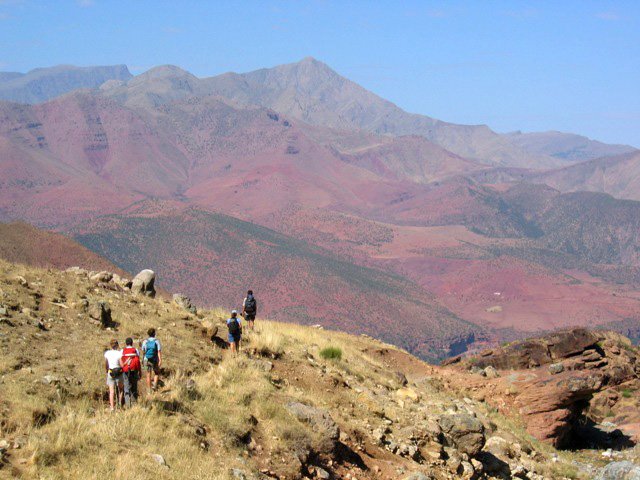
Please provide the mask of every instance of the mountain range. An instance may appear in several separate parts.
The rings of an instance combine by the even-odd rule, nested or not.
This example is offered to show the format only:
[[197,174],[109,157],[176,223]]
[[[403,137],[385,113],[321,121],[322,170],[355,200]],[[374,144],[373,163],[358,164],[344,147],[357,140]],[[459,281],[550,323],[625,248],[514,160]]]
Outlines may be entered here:
[[[0,96],[21,102],[0,102],[0,221],[19,219],[64,233],[128,271],[153,267],[167,287],[188,294],[201,304],[234,304],[246,286],[254,286],[271,317],[350,330],[383,338],[431,360],[485,343],[515,338],[530,332],[583,324],[615,326],[633,337],[640,317],[640,191],[637,183],[640,155],[631,146],[609,145],[566,133],[498,134],[487,127],[458,125],[406,112],[347,79],[312,57],[299,62],[243,74],[230,73],[201,79],[175,66],[157,67],[133,78],[124,67],[82,69],[83,75],[60,75],[60,68],[37,70],[42,97],[32,97],[34,77],[0,74]],[[3,85],[23,81],[22,93],[10,97]]]

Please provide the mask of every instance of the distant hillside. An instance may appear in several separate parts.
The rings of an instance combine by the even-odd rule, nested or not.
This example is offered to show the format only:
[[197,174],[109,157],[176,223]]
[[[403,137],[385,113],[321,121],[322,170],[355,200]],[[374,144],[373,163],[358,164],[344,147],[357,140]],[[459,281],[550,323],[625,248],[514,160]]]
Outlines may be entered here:
[[57,233],[44,231],[22,222],[0,223],[0,258],[11,262],[24,264],[35,267],[64,269],[73,266],[77,266],[98,271],[105,270],[124,274],[124,272],[116,267],[109,261],[67,237]]
[[10,72],[0,73],[0,99],[20,103],[39,103],[80,88],[96,88],[109,80],[119,80],[124,81],[129,80],[132,76],[125,65],[86,67],[78,67],[66,65],[54,66],[56,67],[34,69],[25,74]]
[[589,191],[606,193],[618,198],[640,200],[640,152],[635,151],[619,155],[600,158],[568,167],[539,174],[532,175],[529,181],[544,183],[562,191]]
[[623,145],[606,144],[586,137],[574,134],[554,131],[536,132],[529,133],[515,132],[507,134],[508,138],[516,145],[532,153],[547,155],[570,162],[577,161],[586,161],[601,157],[617,155],[630,152],[637,151],[634,147]]

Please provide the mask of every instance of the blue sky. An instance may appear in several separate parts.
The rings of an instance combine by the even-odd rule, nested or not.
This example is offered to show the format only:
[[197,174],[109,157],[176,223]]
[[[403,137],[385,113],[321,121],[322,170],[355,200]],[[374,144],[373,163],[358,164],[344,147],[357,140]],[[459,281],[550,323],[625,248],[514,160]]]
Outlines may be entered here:
[[92,65],[126,63],[134,74],[159,64],[176,64],[202,77],[233,70],[240,72],[295,61],[310,55],[329,64],[335,70],[407,110],[458,123],[487,124],[499,132],[553,130],[571,131],[609,142],[627,143],[640,147],[640,1],[559,0],[555,1],[353,1],[205,1],[0,0],[0,71],[26,71],[35,67],[61,64]]

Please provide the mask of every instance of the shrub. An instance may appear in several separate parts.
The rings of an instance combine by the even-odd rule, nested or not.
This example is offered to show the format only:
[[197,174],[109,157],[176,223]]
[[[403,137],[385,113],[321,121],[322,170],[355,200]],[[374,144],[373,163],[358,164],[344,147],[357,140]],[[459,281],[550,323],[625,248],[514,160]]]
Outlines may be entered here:
[[622,390],[622,394],[623,398],[631,398],[632,396],[632,390],[628,388],[626,388]]
[[325,359],[335,359],[340,360],[342,357],[342,351],[341,349],[337,347],[330,346],[325,348],[320,351],[320,356]]

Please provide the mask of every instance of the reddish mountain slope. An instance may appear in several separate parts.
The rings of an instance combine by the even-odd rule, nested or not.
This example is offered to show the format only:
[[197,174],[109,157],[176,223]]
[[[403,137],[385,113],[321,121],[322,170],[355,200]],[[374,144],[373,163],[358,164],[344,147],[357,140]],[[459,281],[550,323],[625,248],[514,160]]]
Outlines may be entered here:
[[0,257],[12,263],[21,263],[36,267],[50,267],[60,269],[77,266],[96,271],[105,270],[125,275],[125,272],[115,266],[109,261],[67,237],[57,233],[44,231],[22,222],[7,223],[0,223]]

